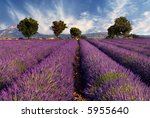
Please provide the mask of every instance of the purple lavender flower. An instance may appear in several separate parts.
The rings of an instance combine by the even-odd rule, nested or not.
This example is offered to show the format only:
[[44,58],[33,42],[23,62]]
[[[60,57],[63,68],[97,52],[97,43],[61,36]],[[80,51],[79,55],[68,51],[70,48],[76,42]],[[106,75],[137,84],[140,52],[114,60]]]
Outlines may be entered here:
[[73,63],[75,63],[75,57],[76,53],[77,41],[69,41],[69,42],[63,45],[59,48],[54,51],[46,58],[40,63],[36,65],[30,70],[25,73],[15,81],[12,84],[12,86],[9,86],[8,89],[2,90],[0,94],[0,100],[56,100],[72,100],[73,96],[74,89],[74,85],[73,74],[74,74],[73,69]]
[[94,40],[90,40],[88,41],[97,47],[106,54],[116,61],[120,64],[131,70],[136,74],[140,76],[141,80],[148,85],[150,85],[150,79],[149,81],[150,75],[150,57],[145,56],[139,53],[132,51],[121,48],[118,47],[111,44],[106,43],[102,41]]
[[84,94],[86,95],[93,100],[150,100],[149,88],[143,83],[139,80],[141,79],[135,75],[129,70],[123,67],[114,61],[97,48],[92,45],[84,40],[80,40],[80,44],[81,50],[80,48],[81,58],[81,67],[83,71],[83,78],[86,84],[84,90]]

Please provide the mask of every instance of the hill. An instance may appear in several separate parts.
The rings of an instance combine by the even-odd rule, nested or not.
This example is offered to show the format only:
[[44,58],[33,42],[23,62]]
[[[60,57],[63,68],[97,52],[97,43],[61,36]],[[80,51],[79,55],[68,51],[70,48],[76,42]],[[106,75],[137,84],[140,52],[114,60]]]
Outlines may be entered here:
[[[16,25],[11,25],[13,26],[10,26],[7,28],[3,30],[0,30],[0,38],[20,38],[20,37],[24,38],[24,37],[21,32],[19,32]],[[107,32],[100,32],[96,33],[88,33],[83,35],[85,35],[89,38],[105,38],[107,36]],[[34,38],[55,38],[55,36],[54,35],[50,35],[46,34],[37,33],[31,37]],[[60,37],[64,39],[66,39],[67,37],[67,39],[71,37],[70,34],[61,34]]]

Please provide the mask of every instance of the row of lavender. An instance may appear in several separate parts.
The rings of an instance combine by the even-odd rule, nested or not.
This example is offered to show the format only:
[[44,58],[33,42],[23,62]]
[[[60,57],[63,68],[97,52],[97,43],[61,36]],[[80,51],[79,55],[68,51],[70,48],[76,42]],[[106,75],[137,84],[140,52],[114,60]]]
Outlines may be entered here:
[[[30,51],[31,47],[33,51],[33,48],[35,48],[35,49],[41,45],[43,45],[43,46],[49,42],[47,39],[47,41],[43,41],[39,40],[41,41],[33,40],[21,40],[23,41],[17,40],[10,40],[12,41],[4,40],[0,40],[0,59],[3,60],[7,59],[8,57],[11,58],[14,54],[14,57],[17,53],[21,53],[20,55],[23,53],[25,53],[29,51]],[[52,43],[56,41],[51,41]]]
[[[92,40],[88,42],[83,40],[79,41],[80,45],[81,73],[83,85],[83,94],[92,100],[150,100],[150,94],[149,88],[139,80],[142,78],[146,84],[149,79],[145,79],[142,75],[147,74],[144,76],[149,76],[149,72],[148,74],[150,63],[149,65],[149,58],[133,51],[131,51],[109,44],[104,41]],[[0,100],[73,100],[73,94],[75,89],[74,72],[75,59],[77,46],[77,41],[70,40],[70,41],[48,42],[46,41],[45,45],[40,44],[34,45],[36,48],[40,45],[43,52],[44,53],[48,51],[49,56],[36,65],[31,69],[26,69],[27,71],[23,74],[16,75],[16,81],[14,80],[11,81],[12,84],[0,91]],[[128,68],[133,69],[134,73],[134,67],[139,70],[135,71],[141,76],[141,78],[134,75],[131,71],[120,65],[117,63],[120,63]],[[23,63],[30,61],[26,57]],[[39,52],[32,54],[38,57]],[[42,49],[45,46],[47,46],[46,50]],[[109,58],[112,57],[116,62]],[[20,52],[23,52],[22,48]],[[136,58],[139,61],[135,61]],[[131,66],[126,66],[129,64]],[[18,58],[22,58],[18,56]]]
[[134,51],[129,50],[117,47],[117,46],[110,44],[107,43],[102,41],[94,40],[89,40],[89,42],[97,47],[113,59],[120,64],[131,70],[136,74],[140,76],[141,80],[148,85],[150,85],[150,58],[142,54],[138,53]]
[[141,82],[139,77],[135,76],[131,71],[121,66],[106,55],[97,48],[92,45],[89,43],[83,40],[80,41],[81,60],[82,78],[85,82],[86,84],[84,88],[84,94],[93,100],[150,100],[150,93],[149,89],[145,84]]
[[29,41],[23,40],[24,41],[14,40],[10,41],[6,40],[0,40],[0,58],[3,59],[7,58],[7,56],[9,56],[10,54],[10,56],[17,53],[19,52],[17,51],[22,52],[27,52],[29,48],[30,49],[32,47],[38,46],[37,45],[37,43],[35,42],[36,41],[32,42],[28,40]]
[[[19,41],[21,42],[16,41],[2,42],[0,49],[4,49],[6,51],[4,57],[0,58],[0,88],[3,88],[5,84],[11,83],[12,80],[18,77],[28,69],[29,69],[34,65],[38,63],[53,51],[58,48],[58,46],[62,44],[68,42],[66,41],[38,41],[34,40],[36,41]],[[11,50],[14,52],[13,54],[11,51]],[[8,56],[5,56],[6,55]]]
[[77,41],[69,41],[67,44],[60,46],[60,48],[54,51],[46,58],[39,64],[36,65],[30,70],[25,73],[15,81],[13,82],[11,86],[6,89],[3,89],[0,94],[0,100],[72,100],[73,98],[74,87],[73,74],[74,76],[73,67],[73,63],[75,63],[75,54],[77,45]]
[[122,40],[122,44],[121,42],[106,40],[101,41],[104,42],[105,42],[105,43],[114,45],[118,47],[133,51],[140,53],[147,56],[150,56],[150,49],[145,48],[144,44],[140,45],[142,44],[138,45],[140,44],[136,45],[135,43],[135,45],[129,42],[127,43],[128,42],[123,42],[126,40]]
[[[60,41],[56,40],[50,41],[47,40],[43,41],[31,40],[33,41],[28,40],[22,41],[14,40],[16,41],[0,41],[0,60],[6,61],[7,60],[11,60],[17,56],[27,55],[31,56],[30,52],[31,53],[36,52],[38,50],[42,50],[44,51],[40,52],[39,53],[37,56],[41,54],[42,52],[43,54],[45,50],[46,51],[45,54],[47,51],[46,52],[47,48],[51,48],[51,46],[55,45],[55,46],[60,44],[58,43],[66,42],[64,41]],[[40,57],[38,57],[39,59],[40,61]]]
[[142,47],[140,48],[150,49],[150,40],[148,39],[131,39],[127,40],[129,39],[123,39],[125,40],[121,39],[123,40],[114,39],[116,40],[111,40],[111,42],[117,42],[115,43],[126,44],[124,45],[128,44],[126,45],[130,44],[129,45],[131,44],[135,46]]

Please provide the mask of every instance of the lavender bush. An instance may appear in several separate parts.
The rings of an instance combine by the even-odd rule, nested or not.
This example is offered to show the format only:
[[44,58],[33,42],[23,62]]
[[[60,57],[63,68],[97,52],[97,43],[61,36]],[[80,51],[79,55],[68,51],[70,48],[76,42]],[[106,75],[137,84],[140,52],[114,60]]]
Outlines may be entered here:
[[[21,42],[15,41],[9,41],[8,46],[7,47],[7,42],[2,43],[4,44],[4,45],[0,47],[1,48],[6,49],[5,52],[6,50],[4,57],[0,58],[0,88],[3,88],[3,85],[10,83],[11,83],[12,80],[20,76],[25,70],[29,69],[34,65],[38,63],[47,56],[54,50],[58,48],[59,46],[60,45],[65,43],[68,41],[39,41],[35,40],[33,41],[25,41]],[[8,48],[13,50],[16,53],[8,52]],[[7,52],[9,54],[7,55]],[[23,45],[24,44],[26,45]]]
[[15,81],[13,82],[12,86],[8,87],[8,88],[1,91],[0,96],[0,100],[72,100],[73,98],[74,85],[73,78],[73,66],[75,55],[77,45],[77,41],[71,41],[66,44],[61,46],[60,48],[56,50],[39,64],[35,65],[32,69],[28,71]]
[[[150,88],[146,85],[150,85],[150,57],[148,57],[150,40],[146,39],[126,40],[116,40],[79,40],[78,42],[75,40],[33,40],[11,41],[0,41],[0,100],[23,101],[38,101],[45,100],[43,101],[78,100],[94,100],[111,101],[140,100],[144,101],[146,100],[150,100]],[[136,41],[137,43],[133,45]]]
[[121,48],[120,48],[116,46],[109,44],[96,40],[89,40],[90,44],[91,43],[107,54],[109,55],[107,56],[109,56],[120,64],[131,70],[136,74],[138,74],[141,78],[142,81],[148,85],[150,85],[150,58],[139,53],[133,52],[135,51],[131,51]]
[[132,43],[128,42],[129,43],[125,43],[124,44],[125,40],[121,40],[123,41],[119,43],[116,41],[105,40],[102,42],[108,43],[106,44],[111,44],[121,48],[133,51],[143,54],[147,56],[150,56],[150,49],[145,49],[143,45],[139,45],[141,46],[135,44],[134,46]]
[[111,42],[113,42],[126,45],[130,44],[128,45],[133,45],[138,47],[146,49],[150,49],[150,40],[148,39],[128,39],[130,40],[126,39],[122,40],[116,39],[115,40],[111,40]]
[[141,100],[148,100],[150,99],[149,88],[139,80],[141,79],[135,75],[129,70],[121,66],[106,55],[95,47],[87,42],[83,40],[80,41],[81,53],[81,67],[83,71],[83,73],[82,73],[84,81],[86,81],[85,89],[84,90],[84,94],[85,94],[91,98],[93,100]]

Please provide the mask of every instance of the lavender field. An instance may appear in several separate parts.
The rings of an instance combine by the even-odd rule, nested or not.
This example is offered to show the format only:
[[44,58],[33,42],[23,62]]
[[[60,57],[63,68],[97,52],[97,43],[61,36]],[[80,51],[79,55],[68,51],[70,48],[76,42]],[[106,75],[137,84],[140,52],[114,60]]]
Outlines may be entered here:
[[82,39],[77,41],[78,40],[73,40],[68,40],[0,40],[0,101],[149,101],[150,99],[150,39],[124,39],[102,40],[89,39],[87,40]]

